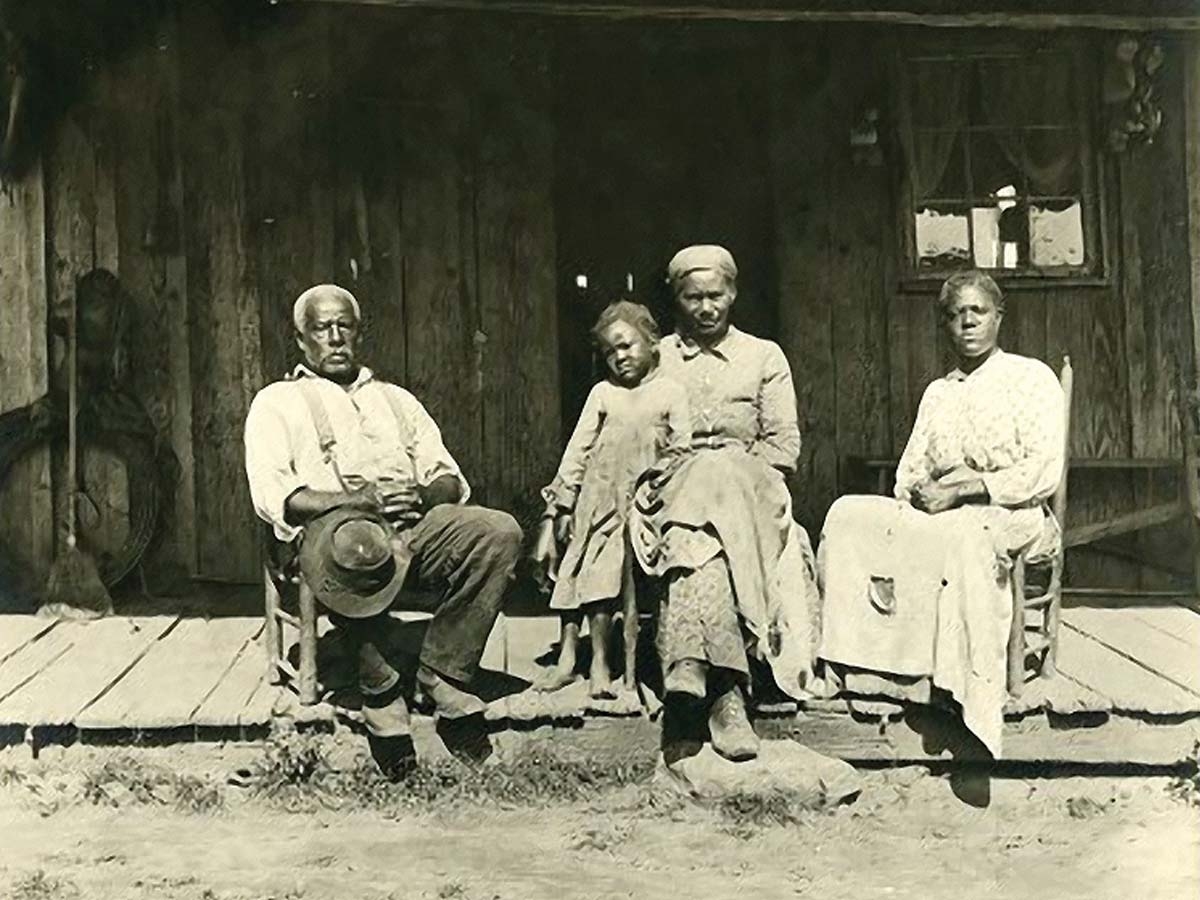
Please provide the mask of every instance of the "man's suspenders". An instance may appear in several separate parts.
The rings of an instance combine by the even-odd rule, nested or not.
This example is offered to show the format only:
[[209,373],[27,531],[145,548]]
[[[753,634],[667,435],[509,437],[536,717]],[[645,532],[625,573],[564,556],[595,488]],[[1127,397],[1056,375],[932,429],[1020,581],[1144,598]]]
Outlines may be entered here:
[[[319,445],[326,464],[330,465],[343,489],[349,491],[338,466],[335,449],[337,443],[326,407],[314,378],[301,377],[296,380],[309,411],[317,432]],[[397,424],[401,442],[410,460],[415,478],[420,476],[416,465],[415,446],[415,432],[400,404],[398,397],[384,387],[383,392]]]

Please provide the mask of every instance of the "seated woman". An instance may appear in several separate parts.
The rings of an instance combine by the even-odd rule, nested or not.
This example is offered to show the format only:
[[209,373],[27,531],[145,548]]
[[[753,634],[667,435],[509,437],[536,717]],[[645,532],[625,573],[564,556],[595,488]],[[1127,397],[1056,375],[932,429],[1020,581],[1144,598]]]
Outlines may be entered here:
[[1006,648],[1012,613],[1009,575],[1013,554],[1028,549],[1033,557],[1057,550],[1058,528],[1045,505],[1064,471],[1063,394],[1053,371],[1040,361],[1003,352],[997,342],[1004,311],[1003,295],[991,277],[975,271],[956,274],[946,281],[937,300],[941,319],[957,358],[957,369],[930,384],[922,397],[912,432],[898,467],[895,498],[847,496],[836,501],[826,519],[818,560],[823,594],[822,633],[819,657],[826,662],[826,679],[845,693],[921,702],[937,699],[933,689],[946,692],[961,707],[963,722],[994,756],[1000,756],[1002,713],[1006,697]]
[[757,756],[758,742],[744,711],[752,658],[766,659],[780,689],[803,698],[815,649],[809,616],[818,606],[808,535],[793,521],[785,476],[795,471],[800,445],[795,396],[788,362],[778,345],[746,334],[728,324],[730,309],[736,297],[736,266],[729,252],[713,245],[684,248],[669,262],[668,275],[677,304],[677,331],[659,344],[662,374],[682,384],[688,396],[692,422],[692,452],[678,458],[673,469],[644,480],[635,498],[630,530],[636,555],[646,573],[667,579],[656,644],[663,670],[665,699],[664,750],[669,758],[699,738],[685,728],[707,714],[713,749],[737,761]]

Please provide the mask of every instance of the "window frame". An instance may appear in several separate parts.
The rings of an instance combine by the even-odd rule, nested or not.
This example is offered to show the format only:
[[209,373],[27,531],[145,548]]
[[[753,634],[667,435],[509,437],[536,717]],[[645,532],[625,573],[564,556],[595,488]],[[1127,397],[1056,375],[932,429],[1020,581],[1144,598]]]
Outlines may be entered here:
[[[912,126],[904,118],[910,114],[908,98],[911,87],[910,61],[946,58],[962,62],[991,58],[1008,58],[1043,51],[1068,54],[1077,77],[1075,126],[1082,136],[1079,161],[1082,175],[1080,198],[1085,263],[1080,266],[1011,269],[993,268],[982,269],[1007,288],[1043,288],[1055,286],[1105,287],[1111,285],[1108,191],[1110,184],[1108,156],[1102,143],[1097,140],[1099,106],[1094,43],[1084,36],[1041,32],[1005,34],[971,31],[951,35],[911,36],[893,39],[892,58],[896,148],[903,148],[898,129]],[[903,149],[898,149],[897,203],[901,285],[905,290],[934,291],[952,274],[974,267],[974,244],[972,235],[971,266],[921,268],[918,263],[915,220],[918,207],[910,174],[910,163]],[[969,208],[973,197],[949,198]],[[969,166],[969,139],[962,159]]]

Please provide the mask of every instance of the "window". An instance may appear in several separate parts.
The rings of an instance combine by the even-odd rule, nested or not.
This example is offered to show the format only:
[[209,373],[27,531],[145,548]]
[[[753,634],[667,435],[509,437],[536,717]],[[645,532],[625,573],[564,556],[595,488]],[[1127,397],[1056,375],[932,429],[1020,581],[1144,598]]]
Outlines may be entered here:
[[910,275],[941,275],[956,268],[979,267],[1003,276],[1088,276],[1102,273],[1095,155],[1089,141],[1086,79],[1079,50],[1075,45],[1030,42],[1030,46],[996,44],[937,50],[910,50],[902,55],[900,132],[905,153],[905,244]]

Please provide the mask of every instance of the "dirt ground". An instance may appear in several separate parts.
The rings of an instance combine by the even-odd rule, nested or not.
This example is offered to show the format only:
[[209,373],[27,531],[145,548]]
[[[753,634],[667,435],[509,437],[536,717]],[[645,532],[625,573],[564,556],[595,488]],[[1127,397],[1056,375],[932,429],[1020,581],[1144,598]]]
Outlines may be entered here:
[[[0,896],[23,900],[62,898],[197,900],[400,900],[404,898],[487,900],[560,900],[564,898],[780,898],[957,900],[961,898],[1160,898],[1178,900],[1200,896],[1200,808],[1171,795],[1167,777],[993,779],[989,807],[975,808],[956,799],[947,780],[915,768],[865,772],[863,794],[851,806],[788,815],[783,825],[679,801],[663,802],[637,782],[599,788],[591,800],[500,803],[486,800],[421,806],[329,809],[317,802],[296,813],[229,781],[229,775],[262,759],[261,745],[185,745],[162,748],[50,748],[33,762],[23,746],[0,751]],[[187,792],[192,806],[129,793],[114,772],[136,770],[145,765],[175,772],[191,786],[214,786],[213,793]],[[362,749],[351,734],[333,740],[332,759],[347,760]],[[94,788],[107,777],[111,785],[98,806]]]

